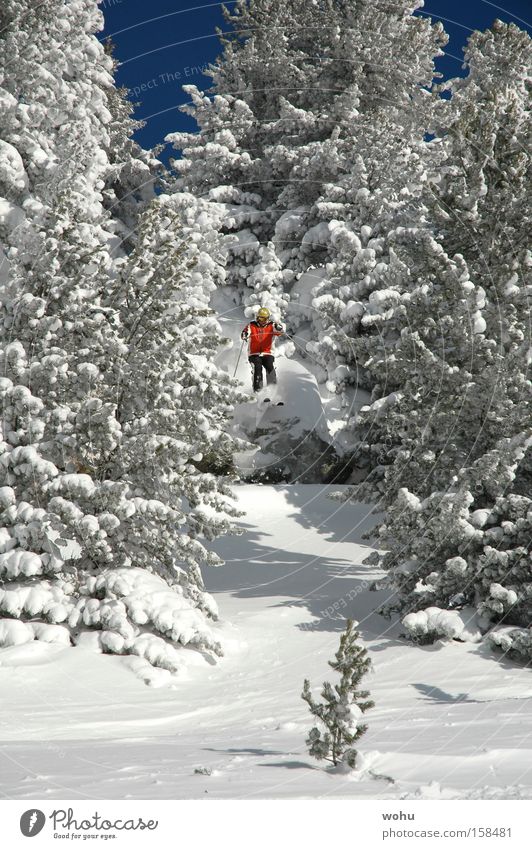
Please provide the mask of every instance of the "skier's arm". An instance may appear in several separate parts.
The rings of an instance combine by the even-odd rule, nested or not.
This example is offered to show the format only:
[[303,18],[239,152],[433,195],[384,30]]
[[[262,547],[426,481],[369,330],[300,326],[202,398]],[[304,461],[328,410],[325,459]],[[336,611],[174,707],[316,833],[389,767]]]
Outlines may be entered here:
[[243,340],[247,340],[249,337],[249,323],[243,330],[241,334],[241,339]]
[[285,333],[285,329],[281,323],[277,322],[273,324],[273,335],[276,336],[280,336],[284,334]]

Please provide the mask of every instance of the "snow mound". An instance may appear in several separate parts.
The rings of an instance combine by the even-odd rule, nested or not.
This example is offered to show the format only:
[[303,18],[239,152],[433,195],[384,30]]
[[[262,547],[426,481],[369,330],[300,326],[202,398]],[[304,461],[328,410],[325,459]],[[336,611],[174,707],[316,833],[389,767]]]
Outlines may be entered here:
[[[151,684],[159,677],[146,671],[148,664],[173,674],[180,668],[180,648],[184,646],[218,656],[222,655],[222,646],[213,628],[207,621],[206,614],[214,621],[217,617],[217,607],[211,596],[201,591],[197,598],[187,595],[187,588],[179,585],[171,586],[160,577],[139,568],[118,568],[86,579],[75,595],[73,585],[66,581],[39,581],[23,585],[8,582],[0,592],[0,612],[9,618],[0,619],[0,648],[21,645],[36,640],[69,646],[73,644],[99,653],[132,655],[140,660],[134,671]],[[31,617],[31,621],[22,621],[20,617]]]
[[71,644],[69,631],[64,627],[56,625],[39,622],[24,622],[14,619],[0,619],[0,646],[4,648],[21,645],[37,640],[49,643],[57,643],[67,646]]
[[[242,404],[235,412],[235,422],[241,434],[259,449],[236,459],[241,463],[240,468],[245,477],[257,473],[263,480],[313,482],[322,478],[322,469],[330,460],[332,439],[329,430],[316,378],[298,361],[280,355],[276,361],[278,384],[265,388],[255,403]],[[264,403],[264,397],[270,398],[270,403]]]
[[446,610],[436,607],[430,607],[426,609],[411,613],[403,618],[402,623],[413,639],[425,642],[433,641],[439,638],[459,640],[465,642],[479,642],[482,638],[482,634],[476,622],[478,613],[472,608],[465,608],[461,610]]

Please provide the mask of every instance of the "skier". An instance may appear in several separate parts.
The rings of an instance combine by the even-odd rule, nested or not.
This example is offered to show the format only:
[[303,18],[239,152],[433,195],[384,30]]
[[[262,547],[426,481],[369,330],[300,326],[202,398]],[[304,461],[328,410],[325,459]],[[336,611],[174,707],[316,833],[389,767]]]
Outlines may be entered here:
[[270,385],[278,383],[274,365],[274,357],[272,353],[274,338],[283,335],[285,331],[282,325],[273,321],[270,316],[270,311],[265,307],[260,307],[257,313],[257,317],[246,326],[241,334],[241,339],[248,342],[248,358],[252,368],[252,383],[254,392],[259,392],[263,385],[263,367],[266,371],[267,384]]

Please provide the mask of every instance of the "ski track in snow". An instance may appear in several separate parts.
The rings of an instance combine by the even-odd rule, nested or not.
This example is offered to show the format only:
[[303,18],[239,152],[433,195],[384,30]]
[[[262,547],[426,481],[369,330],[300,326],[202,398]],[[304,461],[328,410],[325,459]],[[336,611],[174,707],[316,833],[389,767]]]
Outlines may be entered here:
[[[375,520],[367,505],[342,505],[327,497],[332,488],[317,485],[237,487],[246,535],[215,543],[227,564],[207,572],[206,581],[221,610],[220,635],[227,649],[224,658],[211,663],[198,653],[183,649],[183,668],[169,688],[148,687],[132,674],[126,658],[98,655],[83,649],[33,643],[0,651],[0,684],[3,695],[0,722],[0,788],[3,798],[97,799],[202,798],[532,798],[532,687],[529,671],[492,654],[478,644],[453,642],[418,648],[399,638],[400,629],[373,612],[387,591],[369,591],[370,583],[381,576],[374,568],[362,565],[369,544],[361,537]],[[317,689],[325,677],[336,680],[326,661],[333,656],[346,616],[356,617],[375,668],[366,681],[377,706],[366,714],[370,731],[359,741],[359,768],[351,774],[334,773],[308,756],[304,741],[313,721],[300,694],[306,675]],[[211,770],[210,776],[194,773],[201,767]]]

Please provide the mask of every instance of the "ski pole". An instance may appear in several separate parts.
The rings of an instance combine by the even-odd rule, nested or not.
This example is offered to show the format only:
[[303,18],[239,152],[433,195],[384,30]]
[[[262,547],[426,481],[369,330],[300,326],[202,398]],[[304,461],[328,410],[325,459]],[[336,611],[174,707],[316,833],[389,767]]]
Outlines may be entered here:
[[240,349],[235,368],[233,375],[233,379],[236,375],[236,374],[241,356],[245,340],[246,339],[242,339],[242,341]]

